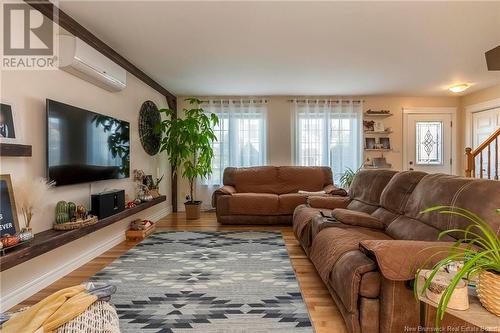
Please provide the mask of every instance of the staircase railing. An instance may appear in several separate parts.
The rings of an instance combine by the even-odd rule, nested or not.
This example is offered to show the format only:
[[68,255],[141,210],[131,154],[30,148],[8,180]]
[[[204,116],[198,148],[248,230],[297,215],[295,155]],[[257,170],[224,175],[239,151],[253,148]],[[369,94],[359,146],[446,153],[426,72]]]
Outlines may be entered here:
[[[499,145],[500,127],[488,138],[475,149],[468,147],[465,149],[466,159],[466,177],[475,177],[499,180]],[[485,156],[486,154],[487,164],[487,169],[484,168],[484,162]],[[494,160],[493,169],[492,166],[492,160]],[[493,170],[493,179],[492,176],[492,168]],[[478,163],[479,168],[476,168]],[[479,172],[475,173],[477,169]],[[494,146],[492,150],[492,145]]]

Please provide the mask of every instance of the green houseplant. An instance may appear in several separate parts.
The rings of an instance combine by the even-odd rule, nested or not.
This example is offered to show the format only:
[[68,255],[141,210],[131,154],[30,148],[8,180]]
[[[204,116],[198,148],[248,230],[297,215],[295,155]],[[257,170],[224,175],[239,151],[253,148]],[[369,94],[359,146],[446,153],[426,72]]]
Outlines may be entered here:
[[[484,220],[476,214],[468,210],[456,207],[446,206],[436,206],[425,210],[422,212],[437,212],[441,214],[450,214],[462,217],[472,222],[464,229],[452,229],[443,231],[439,235],[439,239],[448,234],[457,232],[461,233],[461,238],[455,241],[446,257],[435,264],[432,269],[421,290],[418,290],[417,283],[413,284],[415,295],[422,293],[429,287],[434,277],[448,265],[456,263],[464,266],[458,271],[444,291],[437,307],[436,322],[436,328],[440,325],[453,292],[462,279],[469,280],[479,274],[477,290],[480,301],[485,308],[500,317],[500,240],[496,231]],[[415,274],[420,275],[421,269]],[[500,209],[495,212],[500,215]],[[426,263],[433,258],[431,256]]]
[[350,187],[352,183],[354,178],[359,171],[360,169],[359,167],[356,171],[350,168],[348,166],[340,178],[340,185],[343,189],[348,190]]
[[187,219],[197,219],[200,215],[201,201],[195,200],[195,183],[198,177],[208,177],[212,171],[212,162],[213,154],[212,143],[217,140],[214,132],[213,127],[218,124],[218,117],[213,113],[208,114],[200,107],[201,101],[196,98],[189,98],[185,100],[188,101],[191,108],[183,110],[183,117],[177,117],[176,111],[169,109],[163,109],[159,111],[166,115],[165,119],[157,125],[157,130],[163,134],[161,142],[160,151],[166,151],[172,168],[173,172],[177,174],[178,169],[182,169],[182,177],[188,180],[190,189],[189,199],[185,203],[186,213]]

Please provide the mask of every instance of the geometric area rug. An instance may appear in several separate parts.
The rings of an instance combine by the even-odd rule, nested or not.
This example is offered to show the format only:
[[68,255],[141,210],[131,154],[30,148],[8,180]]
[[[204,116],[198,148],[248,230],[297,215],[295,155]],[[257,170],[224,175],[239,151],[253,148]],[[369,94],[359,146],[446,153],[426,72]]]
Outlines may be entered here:
[[281,233],[272,231],[227,231],[223,232],[169,232],[155,233],[131,249],[93,277],[91,281],[107,282],[116,286],[118,291],[110,298],[118,311],[121,332],[174,333],[272,332],[309,333],[314,331],[293,270]]

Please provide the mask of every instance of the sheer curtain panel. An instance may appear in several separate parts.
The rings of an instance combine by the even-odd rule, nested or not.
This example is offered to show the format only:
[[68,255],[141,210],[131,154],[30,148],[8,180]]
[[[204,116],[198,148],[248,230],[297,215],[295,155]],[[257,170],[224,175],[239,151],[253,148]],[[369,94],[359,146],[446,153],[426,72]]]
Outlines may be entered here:
[[329,166],[333,169],[334,180],[337,184],[343,172],[348,168],[355,170],[363,163],[362,136],[362,115],[363,101],[318,99],[310,100],[305,100],[292,100],[291,103],[294,116],[294,143],[293,156],[295,165],[312,166]]
[[212,163],[213,171],[212,175],[207,179],[201,179],[201,185],[216,186],[222,185],[223,176],[223,172],[226,167],[243,167],[265,165],[267,162],[267,130],[266,126],[267,118],[267,104],[265,100],[243,99],[210,100],[205,104],[202,105],[205,111],[215,113],[219,118],[219,125],[214,128],[218,141],[213,143],[214,153],[214,158]]

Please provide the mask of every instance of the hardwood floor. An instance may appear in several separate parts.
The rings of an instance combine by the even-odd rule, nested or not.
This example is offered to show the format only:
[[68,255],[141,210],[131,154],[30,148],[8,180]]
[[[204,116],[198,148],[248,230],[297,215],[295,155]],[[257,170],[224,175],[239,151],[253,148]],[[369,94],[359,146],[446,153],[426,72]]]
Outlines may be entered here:
[[[235,230],[280,230],[283,235],[293,267],[297,277],[314,326],[317,333],[342,333],[347,332],[341,315],[312,264],[306,256],[295,237],[291,226],[222,226],[217,224],[214,212],[202,213],[201,219],[194,221],[186,221],[183,213],[176,213],[169,215],[157,222],[157,231],[183,230],[188,231],[212,231]],[[125,241],[67,275],[15,307],[16,308],[32,305],[47,296],[56,291],[85,281],[108,265],[115,259],[134,246],[137,242],[129,242]]]

